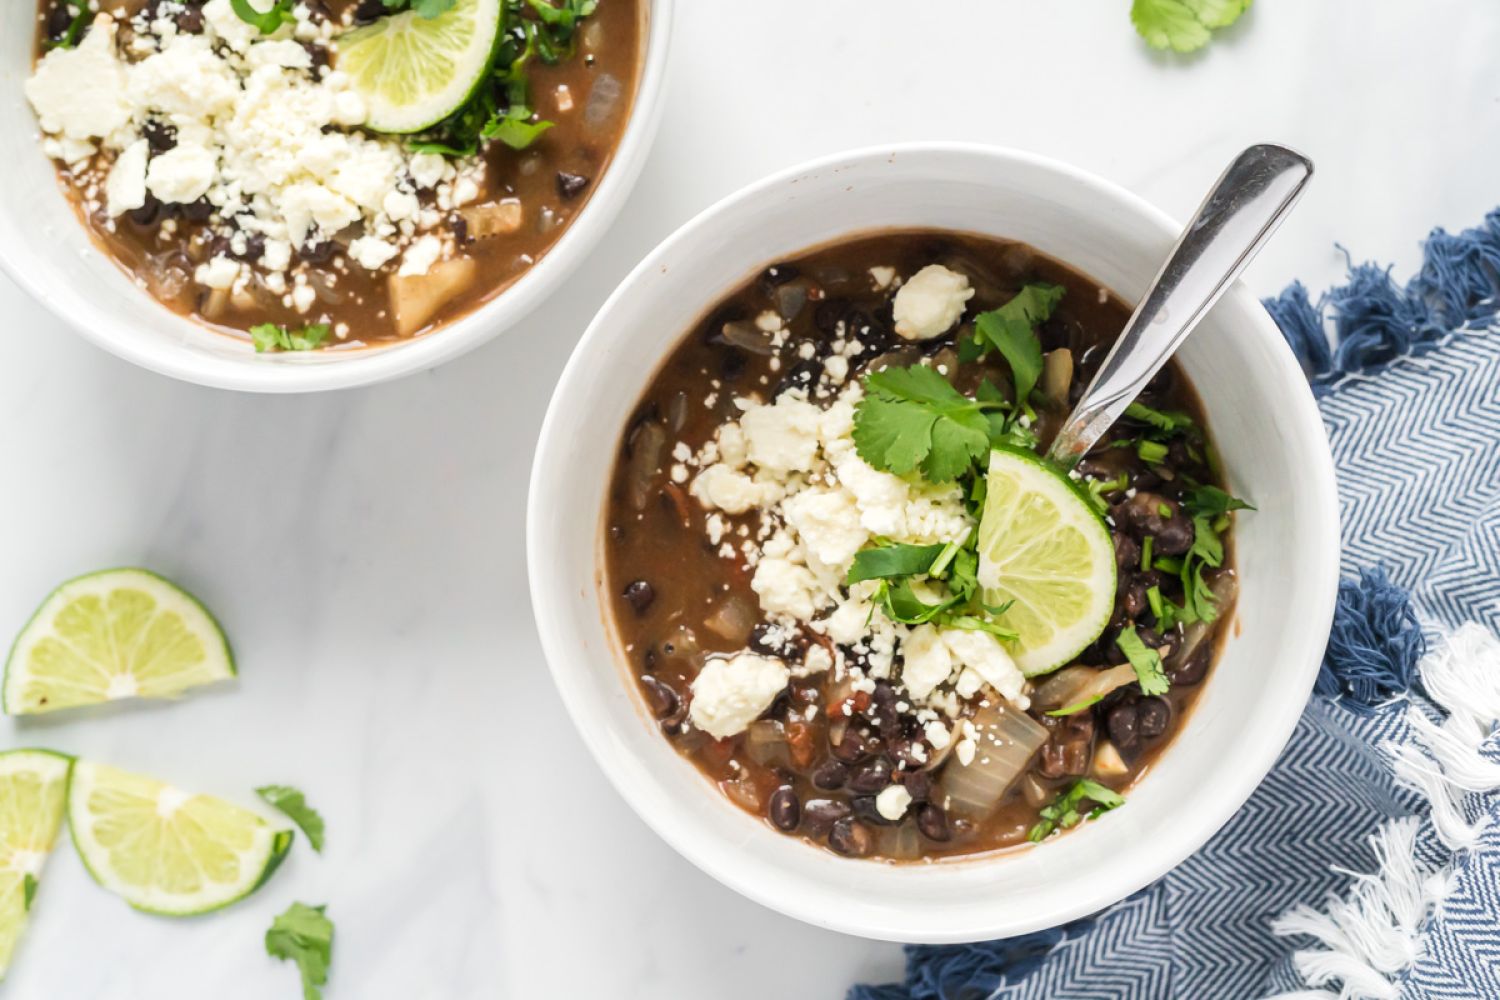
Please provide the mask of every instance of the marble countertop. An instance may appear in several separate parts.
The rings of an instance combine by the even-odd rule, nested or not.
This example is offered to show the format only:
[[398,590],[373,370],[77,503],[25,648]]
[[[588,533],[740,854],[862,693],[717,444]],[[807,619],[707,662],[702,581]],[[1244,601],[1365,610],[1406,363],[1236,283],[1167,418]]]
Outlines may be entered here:
[[1236,150],[1256,140],[1281,140],[1312,155],[1319,170],[1305,201],[1248,274],[1255,291],[1271,293],[1296,276],[1318,290],[1342,274],[1336,239],[1354,254],[1412,268],[1428,228],[1469,226],[1500,201],[1500,7],[1471,0],[1263,2],[1196,60],[1153,55],[1134,36],[1124,0],[1045,4],[1003,0],[682,0],[663,127],[634,198],[570,289],[508,334],[449,366],[370,390],[283,399],[199,389],[137,370],[85,344],[0,277],[0,554],[0,636],[12,635],[51,586],[70,575],[113,564],[144,564],[184,583],[219,613],[239,653],[240,682],[178,703],[3,725],[5,746],[48,745],[228,795],[272,781],[300,785],[329,821],[325,855],[298,848],[274,880],[242,905],[190,922],[141,916],[93,885],[66,843],[50,862],[6,997],[112,1000],[243,1000],[298,996],[295,970],[267,959],[260,940],[272,916],[295,899],[329,904],[339,935],[329,1000],[516,998],[839,998],[849,982],[897,976],[900,949],[809,928],[734,896],[661,844],[608,786],[571,729],[541,659],[527,596],[522,517],[533,444],[554,379],[593,311],[642,253],[707,204],[772,170],[847,147],[894,140],[965,139],[1012,145],[1063,159],[1116,180],[1182,218]]

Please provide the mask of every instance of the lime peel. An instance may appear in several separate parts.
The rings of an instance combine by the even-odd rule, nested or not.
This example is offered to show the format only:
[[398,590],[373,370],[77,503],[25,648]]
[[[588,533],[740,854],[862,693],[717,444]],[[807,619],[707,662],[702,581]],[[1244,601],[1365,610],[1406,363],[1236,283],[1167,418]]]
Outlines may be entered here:
[[8,971],[17,945],[25,929],[43,864],[54,846],[63,818],[72,757],[46,750],[22,749],[0,753],[0,979]]

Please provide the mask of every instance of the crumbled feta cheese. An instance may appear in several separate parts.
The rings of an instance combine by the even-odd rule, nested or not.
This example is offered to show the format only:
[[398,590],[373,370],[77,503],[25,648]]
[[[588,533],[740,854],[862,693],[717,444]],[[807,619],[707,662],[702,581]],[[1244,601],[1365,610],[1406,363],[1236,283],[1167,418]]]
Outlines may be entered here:
[[782,512],[787,521],[797,532],[806,548],[824,565],[842,570],[846,568],[870,536],[860,523],[858,510],[851,496],[841,489],[809,488],[789,497],[782,503]]
[[396,244],[368,235],[352,240],[349,246],[349,257],[359,265],[369,270],[377,270],[396,256],[400,252]]
[[799,620],[809,620],[827,604],[826,593],[812,572],[805,566],[787,558],[774,556],[768,557],[763,556],[757,565],[751,583],[764,611],[773,615],[786,615]]
[[196,201],[206,194],[213,183],[217,166],[216,156],[201,145],[181,143],[174,148],[151,159],[146,174],[146,183],[152,194],[163,202],[188,204]]
[[1024,708],[1026,700],[1021,696],[1026,679],[996,637],[985,631],[951,629],[942,631],[943,640],[956,661],[979,675],[982,679],[1006,698]]
[[819,430],[823,414],[818,407],[806,401],[794,398],[789,393],[781,396],[774,405],[753,407],[740,419],[740,426],[746,438],[749,461],[760,467],[774,472],[807,471],[811,469],[819,447]]
[[213,289],[230,289],[240,276],[242,268],[240,263],[226,256],[218,255],[196,269],[195,280],[200,284]]
[[745,474],[734,470],[722,463],[716,463],[703,470],[693,481],[689,492],[706,507],[716,508],[730,514],[739,514],[761,504],[775,499],[776,491]]
[[149,152],[149,144],[142,138],[134,142],[121,153],[112,167],[106,183],[107,210],[111,217],[118,217],[126,212],[142,207],[146,199],[146,175]]
[[824,646],[815,644],[808,647],[800,669],[793,672],[797,676],[809,676],[831,670],[834,664],[833,656]]
[[401,276],[422,275],[427,273],[442,254],[442,242],[435,237],[429,235],[421,238],[407,251],[403,258],[398,272]]
[[23,88],[45,132],[76,140],[107,137],[124,126],[131,120],[132,110],[126,98],[126,71],[115,53],[116,24],[110,16],[100,13],[78,47],[72,49],[54,48],[45,55]]
[[447,163],[441,155],[429,153],[421,153],[412,157],[409,164],[410,175],[420,188],[431,189],[441,182],[445,174]]
[[904,665],[902,669],[902,683],[911,696],[918,700],[925,700],[937,686],[947,681],[954,668],[954,660],[938,629],[928,623],[912,628],[903,644]]
[[950,743],[951,739],[948,728],[939,721],[934,720],[924,723],[923,732],[927,742],[931,744],[934,749],[939,750],[945,749]]
[[780,660],[742,651],[732,657],[709,660],[690,685],[693,693],[689,714],[693,724],[718,739],[726,738],[742,731],[769,707],[788,682],[791,673]]
[[893,306],[896,333],[908,340],[928,340],[945,333],[959,320],[969,299],[975,294],[966,276],[936,263],[921,269],[904,284],[896,294]]
[[302,284],[295,287],[292,292],[292,305],[300,313],[307,313],[316,302],[316,292],[310,285]]
[[875,266],[868,269],[877,291],[889,288],[896,278],[896,271],[894,267],[886,266]]
[[876,795],[876,809],[883,818],[892,822],[899,821],[905,814],[913,799],[912,795],[903,785],[891,784]]

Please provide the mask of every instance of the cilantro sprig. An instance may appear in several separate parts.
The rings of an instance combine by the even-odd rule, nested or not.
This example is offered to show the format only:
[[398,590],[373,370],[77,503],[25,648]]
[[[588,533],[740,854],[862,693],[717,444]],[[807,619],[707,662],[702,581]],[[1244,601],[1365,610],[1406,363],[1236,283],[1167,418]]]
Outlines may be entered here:
[[[1004,641],[1015,641],[1017,633],[995,621],[1007,608],[987,606],[979,596],[977,532],[970,532],[963,542],[920,546],[877,539],[875,545],[857,553],[844,582],[849,585],[868,580],[879,581],[872,599],[891,621],[907,625],[928,624],[954,629],[984,631]],[[947,592],[942,599],[929,602],[916,589],[922,580],[941,582]]]
[[297,330],[290,330],[286,327],[270,323],[264,323],[251,327],[248,331],[257,353],[263,353],[281,351],[311,351],[322,345],[330,333],[330,326],[326,324],[309,324]]
[[1142,693],[1150,696],[1166,694],[1170,687],[1170,682],[1165,673],[1159,652],[1146,646],[1132,624],[1122,630],[1116,640],[1116,645],[1124,654],[1134,670]]
[[[1050,804],[1039,811],[1039,821],[1030,828],[1027,835],[1028,842],[1040,843],[1058,829],[1068,829],[1086,819],[1093,819],[1124,804],[1124,797],[1101,783],[1088,779],[1079,779],[1072,784]],[[1084,802],[1093,802],[1092,808],[1083,809]]]
[[1210,42],[1211,31],[1232,25],[1251,6],[1252,0],[1133,0],[1130,15],[1133,25],[1149,46],[1158,49],[1171,49],[1181,54],[1195,51]]
[[256,793],[266,802],[287,816],[303,831],[314,850],[321,853],[324,844],[325,824],[321,815],[307,803],[304,793],[290,786],[269,785],[256,788]]
[[241,20],[253,26],[263,35],[273,34],[285,24],[295,24],[294,4],[296,0],[277,0],[271,7],[264,11],[259,10],[248,0],[230,0],[230,8]]
[[64,0],[72,15],[68,25],[59,36],[46,42],[46,48],[61,48],[70,49],[76,47],[87,25],[91,13],[87,0]]
[[998,403],[971,399],[961,394],[932,368],[916,365],[906,368],[888,368],[865,376],[866,395],[856,407],[853,437],[859,456],[875,468],[904,476],[919,471],[928,482],[943,483],[958,479],[989,454],[991,426],[985,412],[1000,407]]
[[325,914],[326,906],[311,906],[295,901],[286,911],[276,917],[265,936],[265,949],[272,958],[295,961],[301,977],[304,1000],[322,1000],[321,986],[326,985],[332,954],[334,927]]
[[958,349],[960,363],[969,363],[979,360],[993,350],[1001,354],[1011,368],[1017,405],[1024,407],[1042,372],[1044,364],[1040,342],[1035,331],[1036,326],[1049,318],[1066,291],[1062,286],[1045,283],[1026,284],[1009,302],[996,309],[979,314],[975,320],[973,335],[960,341]]

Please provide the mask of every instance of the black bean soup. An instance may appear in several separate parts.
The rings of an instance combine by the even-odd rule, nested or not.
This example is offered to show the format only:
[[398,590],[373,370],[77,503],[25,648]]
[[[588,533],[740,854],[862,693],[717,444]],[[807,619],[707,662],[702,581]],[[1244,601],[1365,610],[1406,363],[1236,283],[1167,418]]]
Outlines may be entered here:
[[[606,580],[616,627],[640,690],[666,737],[735,803],[777,829],[843,855],[906,861],[967,855],[1024,845],[1096,815],[1141,777],[1180,729],[1216,656],[1234,601],[1230,514],[1193,517],[1195,492],[1222,482],[1199,400],[1175,361],[1161,372],[1137,401],[1162,420],[1122,419],[1077,470],[1108,523],[1119,569],[1113,616],[1100,638],[1059,671],[1025,681],[1024,711],[987,689],[948,699],[946,713],[920,709],[902,687],[903,657],[899,646],[887,667],[876,670],[864,645],[839,643],[815,624],[767,614],[752,583],[772,515],[757,507],[736,513],[706,508],[695,485],[721,425],[742,418],[742,396],[768,403],[793,392],[824,408],[868,371],[926,362],[968,396],[985,380],[1009,386],[1011,369],[998,353],[961,365],[957,351],[979,314],[1006,304],[1028,283],[1046,282],[1065,289],[1056,309],[1034,329],[1046,361],[1027,424],[1042,452],[1129,317],[1131,307],[1092,280],[1022,244],[949,231],[888,231],[852,238],[773,265],[719,302],[671,354],[646,390],[620,444],[606,512]],[[719,739],[693,722],[694,681],[709,664],[746,651],[798,665],[745,729]],[[954,326],[933,339],[910,341],[896,332],[892,304],[902,283],[933,263],[965,278],[974,291]],[[954,750],[972,723],[996,724],[996,712],[1031,752],[990,791],[976,796],[950,773],[964,768]],[[1160,658],[1165,694],[1146,696],[1118,642],[1127,629]],[[1182,571],[1201,535],[1213,531],[1223,554],[1218,564]],[[1217,603],[1212,622],[1180,613],[1195,599]]]

